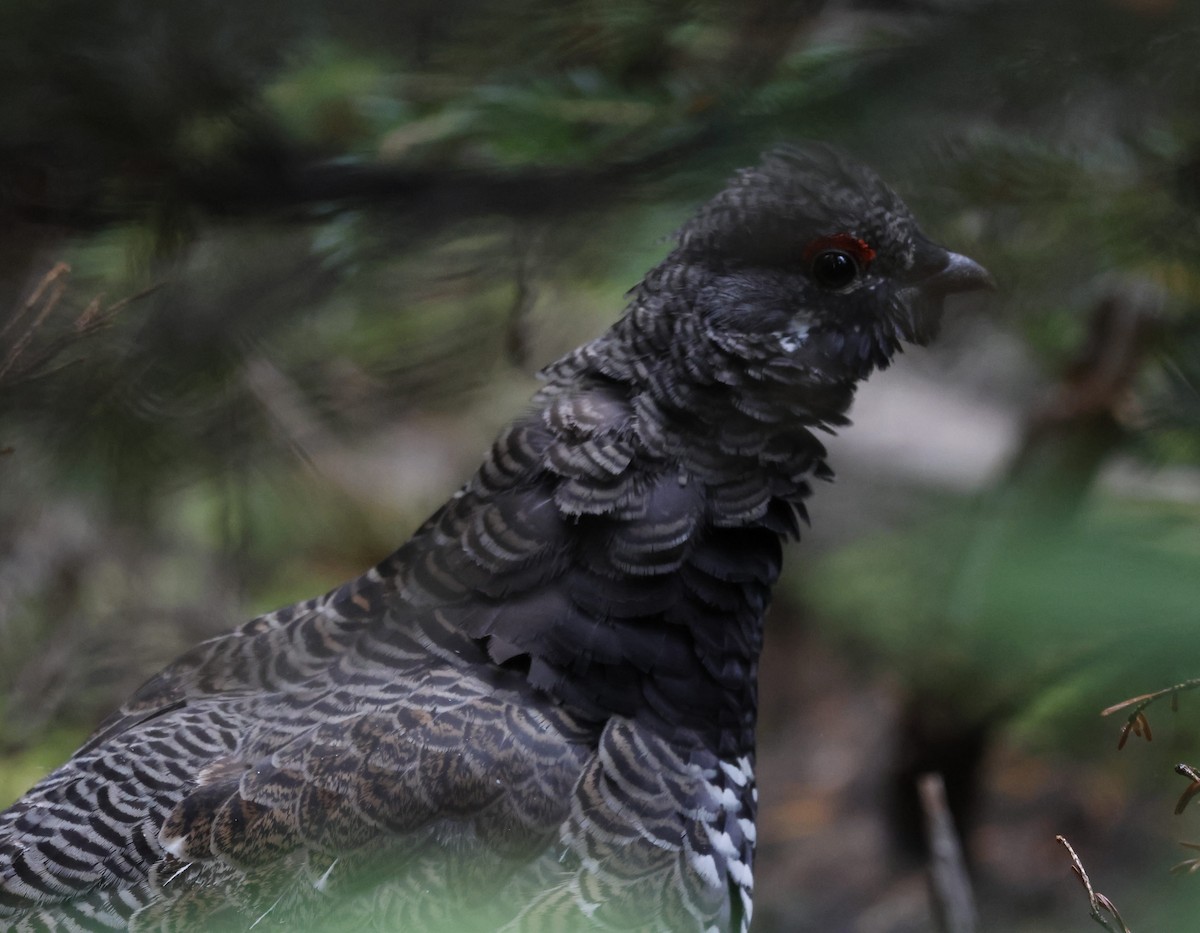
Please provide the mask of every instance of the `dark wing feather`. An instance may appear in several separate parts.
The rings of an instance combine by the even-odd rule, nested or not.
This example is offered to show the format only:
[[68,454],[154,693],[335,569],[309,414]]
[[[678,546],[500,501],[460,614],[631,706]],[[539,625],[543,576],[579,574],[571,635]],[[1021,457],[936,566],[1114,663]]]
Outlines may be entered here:
[[[53,906],[47,915],[61,916],[62,901],[88,902],[122,920],[149,904],[136,923],[150,926],[204,907],[215,890],[223,891],[240,917],[272,907],[284,916],[303,905],[306,915],[326,909],[347,884],[362,885],[407,871],[416,855],[435,847],[462,857],[448,874],[475,880],[447,897],[487,900],[486,892],[553,841],[592,741],[558,710],[449,666],[430,666],[427,655],[421,671],[387,671],[405,686],[391,695],[350,696],[364,681],[342,689],[321,677],[284,693],[201,697],[124,729],[42,782],[6,815],[1,831],[25,840],[4,868],[5,907]],[[86,866],[69,851],[71,827],[91,825]],[[370,671],[372,663],[353,652],[345,664]]]
[[575,787],[561,848],[545,855],[537,889],[529,891],[526,906],[504,930],[553,933],[593,926],[608,930],[677,931],[743,930],[741,914],[748,921],[755,795],[750,761],[724,766],[712,755],[694,746],[673,744],[632,720],[612,719]]
[[257,617],[227,634],[206,641],[185,653],[140,687],[117,711],[103,721],[77,754],[85,754],[136,725],[180,707],[190,699],[220,695],[251,694],[304,680],[322,670],[349,648],[375,615],[383,611],[390,587],[378,570],[373,570],[324,595]]

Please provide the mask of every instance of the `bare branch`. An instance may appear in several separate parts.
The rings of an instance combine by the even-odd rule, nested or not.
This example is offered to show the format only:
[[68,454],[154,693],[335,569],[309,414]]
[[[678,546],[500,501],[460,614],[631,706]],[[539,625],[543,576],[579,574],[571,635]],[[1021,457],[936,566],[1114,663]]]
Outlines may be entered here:
[[1067,839],[1061,835],[1056,835],[1056,839],[1068,852],[1072,862],[1072,868],[1087,893],[1089,903],[1090,917],[1111,933],[1132,933],[1121,917],[1114,904],[1104,895],[1095,891],[1079,857]]
[[1132,708],[1124,725],[1118,743],[1118,748],[1123,748],[1130,733],[1151,740],[1152,734],[1148,720],[1144,714],[1144,710],[1153,703],[1166,696],[1170,696],[1173,710],[1178,710],[1178,693],[1200,687],[1200,678],[1194,678],[1157,691],[1130,698],[1108,707],[1101,711],[1101,716],[1107,716],[1120,711]]
[[[1170,869],[1173,874],[1193,874],[1200,870],[1200,857],[1187,859],[1177,864]],[[1180,845],[1187,849],[1196,850],[1200,850],[1200,844],[1181,842]]]
[[1181,796],[1175,808],[1174,814],[1178,815],[1182,813],[1190,801],[1200,790],[1200,771],[1185,763],[1175,765],[1175,772],[1189,779],[1190,783]]
[[952,816],[947,803],[944,783],[941,774],[929,773],[920,776],[917,783],[920,799],[924,813],[930,853],[930,880],[936,915],[943,933],[975,933],[977,926],[977,916],[972,889]]
[[[0,364],[0,381],[14,368],[18,359],[28,346],[36,333],[59,302],[66,288],[66,279],[70,272],[70,267],[65,263],[59,262],[44,276],[30,297],[13,315],[0,332],[0,341],[4,340],[9,334],[26,315],[41,303],[41,306],[24,330],[12,343],[9,351]],[[43,303],[42,299],[48,290],[50,293]]]

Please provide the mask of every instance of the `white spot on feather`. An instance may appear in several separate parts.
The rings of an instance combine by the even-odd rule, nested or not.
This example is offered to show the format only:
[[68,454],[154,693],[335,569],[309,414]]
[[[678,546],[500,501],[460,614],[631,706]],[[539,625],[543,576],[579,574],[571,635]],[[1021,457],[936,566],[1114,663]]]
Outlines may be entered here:
[[728,833],[706,825],[705,829],[709,839],[715,851],[731,861],[739,858],[740,854],[732,839]]
[[693,855],[689,862],[692,868],[710,887],[718,887],[720,883],[715,860],[711,854]]
[[803,346],[807,339],[809,332],[809,326],[805,324],[793,323],[788,331],[779,334],[779,347],[785,353],[791,353]]
[[730,780],[739,787],[743,786],[748,782],[749,777],[741,767],[724,761],[719,764],[722,770]]
[[727,869],[730,877],[734,879],[742,888],[753,890],[753,874],[749,867],[744,863],[739,860],[731,860],[728,864]]

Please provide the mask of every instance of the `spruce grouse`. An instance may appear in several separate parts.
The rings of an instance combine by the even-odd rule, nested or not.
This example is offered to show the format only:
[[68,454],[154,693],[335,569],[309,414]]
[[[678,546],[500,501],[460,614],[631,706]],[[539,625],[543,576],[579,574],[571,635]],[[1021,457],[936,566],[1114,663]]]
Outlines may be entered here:
[[320,597],[268,614],[194,648],[150,680],[66,762],[0,816],[0,926],[11,930],[194,929],[569,930],[745,931],[750,922],[756,802],[754,774],[757,669],[764,613],[780,569],[781,541],[798,535],[812,479],[830,476],[816,431],[843,425],[857,382],[888,363],[904,342],[924,343],[935,334],[944,295],[988,285],[983,267],[926,239],[902,201],[871,172],[826,149],[780,148],[737,176],[679,230],[676,248],[635,288],[625,315],[601,336],[547,367],[531,408],[502,431],[476,474],[399,549],[374,569]]

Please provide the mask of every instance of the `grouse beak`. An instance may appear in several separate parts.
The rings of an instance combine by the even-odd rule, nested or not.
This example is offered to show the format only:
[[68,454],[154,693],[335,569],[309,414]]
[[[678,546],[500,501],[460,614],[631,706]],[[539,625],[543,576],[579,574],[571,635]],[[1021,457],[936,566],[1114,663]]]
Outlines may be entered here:
[[946,265],[939,271],[928,277],[922,284],[922,288],[933,294],[941,296],[980,289],[996,289],[996,283],[990,273],[982,266],[970,258],[960,254],[948,252]]
[[910,323],[903,338],[919,345],[926,345],[936,334],[940,328],[943,309],[943,299],[948,295],[980,289],[993,289],[997,286],[989,272],[982,266],[966,256],[934,247],[945,257],[944,263],[938,271],[925,275],[914,287],[915,292]]

